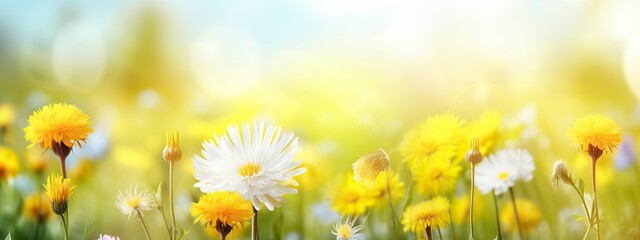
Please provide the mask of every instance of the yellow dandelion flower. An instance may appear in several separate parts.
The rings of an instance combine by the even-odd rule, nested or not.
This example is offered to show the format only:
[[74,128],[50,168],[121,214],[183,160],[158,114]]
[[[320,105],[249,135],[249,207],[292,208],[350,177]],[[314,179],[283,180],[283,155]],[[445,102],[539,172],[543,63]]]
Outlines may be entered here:
[[[467,135],[466,139],[474,138],[478,138],[480,146],[479,147],[480,152],[486,155],[486,154],[492,150],[498,140],[500,136],[500,131],[502,119],[502,114],[497,111],[488,111],[483,113],[479,118],[465,126],[463,132]],[[464,149],[468,146],[463,142],[460,148]]]
[[236,192],[219,191],[217,192],[208,193],[200,197],[200,200],[196,203],[192,203],[192,206],[190,210],[191,215],[196,218],[194,222],[199,222],[206,228],[215,228],[221,235],[226,236],[237,224],[244,225],[248,220],[254,216],[253,209],[251,202],[242,198],[240,194]]
[[18,157],[16,153],[11,149],[0,145],[0,184],[6,182],[10,179],[15,177],[20,169],[18,161]]
[[52,174],[47,180],[47,184],[44,186],[48,197],[51,203],[52,208],[54,213],[60,215],[64,214],[67,210],[69,200],[73,193],[75,186],[70,186],[70,179],[63,179],[62,176],[56,176],[56,174]]
[[382,171],[388,170],[389,166],[389,157],[383,149],[379,149],[359,158],[353,165],[354,177],[356,181],[364,184],[367,186],[373,186],[379,173]]
[[418,125],[404,136],[400,149],[401,154],[404,156],[404,161],[408,164],[409,168],[413,168],[419,163],[431,158],[446,159],[453,159],[458,160],[461,146],[465,143],[461,131],[461,122],[457,117],[447,114],[443,115],[438,115],[427,118],[428,119]]
[[[453,222],[456,224],[461,224],[468,223],[469,219],[470,209],[470,205],[469,196],[470,195],[466,194],[458,198],[454,199],[451,207],[451,211]],[[480,195],[476,194],[474,197],[474,219],[480,219],[484,215],[485,211],[484,207],[485,205],[484,198]]]
[[9,125],[13,123],[15,119],[15,109],[12,105],[4,103],[5,104],[0,104],[0,128],[5,128]]
[[180,160],[182,156],[182,151],[179,145],[180,141],[180,137],[179,132],[175,131],[168,131],[166,135],[166,146],[163,151],[163,156],[164,160],[172,162],[176,162]]
[[348,215],[357,216],[365,213],[367,209],[375,204],[375,200],[372,194],[374,194],[365,186],[357,182],[350,176],[348,176],[346,182],[338,190],[333,197],[332,203],[332,207],[334,210],[342,215]]
[[404,231],[406,232],[410,230],[417,233],[433,228],[444,226],[449,223],[449,217],[448,213],[450,206],[449,200],[442,197],[436,197],[434,199],[409,206],[405,211],[403,215],[402,222],[404,226]]
[[569,135],[573,140],[574,144],[578,145],[579,149],[582,151],[587,152],[591,155],[593,159],[598,159],[603,151],[618,147],[622,139],[620,128],[612,119],[603,115],[595,114],[593,115],[588,115],[576,121],[574,125],[569,130]]
[[25,198],[23,208],[23,215],[28,219],[32,221],[39,222],[41,223],[47,220],[52,214],[51,205],[45,194],[39,193],[35,193]]
[[460,165],[456,162],[452,162],[447,159],[432,159],[431,161],[422,163],[415,167],[412,172],[414,181],[417,189],[421,194],[434,195],[441,195],[450,192],[453,188],[457,180],[462,169]]
[[28,118],[29,126],[24,128],[26,140],[31,142],[28,148],[38,144],[44,148],[52,148],[55,152],[57,146],[70,149],[75,145],[79,146],[87,140],[88,134],[93,132],[88,116],[75,106],[63,103],[57,103],[45,106],[42,108],[33,112]]
[[[404,188],[405,184],[401,181],[396,173],[387,171],[385,171],[380,173],[377,177],[374,185],[370,189],[371,195],[375,200],[376,204],[386,204],[388,200],[387,193],[387,183],[389,188],[391,192],[391,197],[392,201],[400,199],[404,196]],[[390,175],[389,181],[387,182],[387,177]]]
[[[541,213],[536,204],[528,200],[522,199],[516,199],[516,205],[521,228],[524,234],[528,233],[536,229],[541,221],[542,217]],[[514,233],[518,231],[518,227],[513,208],[512,202],[507,203],[501,211],[500,218],[501,221],[506,230]]]

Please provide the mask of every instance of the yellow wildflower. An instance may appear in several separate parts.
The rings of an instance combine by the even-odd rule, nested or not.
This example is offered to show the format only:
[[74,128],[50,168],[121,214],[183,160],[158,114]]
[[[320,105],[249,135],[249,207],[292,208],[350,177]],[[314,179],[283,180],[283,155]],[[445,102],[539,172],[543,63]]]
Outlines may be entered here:
[[51,208],[51,204],[48,200],[45,194],[39,193],[35,193],[25,198],[23,208],[23,215],[28,219],[32,221],[39,222],[41,223],[45,221],[51,216],[52,212]]
[[576,121],[574,125],[569,130],[569,135],[573,140],[574,144],[578,145],[579,149],[582,151],[587,152],[591,155],[592,159],[598,159],[603,151],[618,147],[622,139],[620,128],[612,119],[603,115],[595,114],[593,115],[588,115]]
[[195,222],[199,222],[204,226],[210,228],[214,228],[224,236],[226,236],[237,224],[244,225],[248,220],[254,216],[253,209],[251,202],[242,198],[242,197],[239,193],[235,192],[220,191],[204,194],[197,203],[193,203],[190,211],[192,216],[196,217]]
[[[541,221],[542,218],[541,213],[536,204],[528,200],[522,199],[516,199],[516,206],[518,210],[518,215],[523,233],[528,233],[536,229]],[[518,231],[517,221],[516,221],[513,207],[512,202],[507,203],[501,211],[500,219],[506,230],[514,233]]]
[[7,147],[0,146],[0,184],[6,182],[10,179],[15,177],[20,169],[18,161],[18,157],[16,153],[11,149]]
[[[500,136],[500,132],[502,117],[501,113],[497,111],[488,111],[483,113],[479,118],[465,126],[463,132],[467,135],[466,139],[473,138],[479,138],[479,149],[481,153],[486,154],[490,152],[496,144],[496,142]],[[466,145],[467,144],[463,143],[460,149],[465,149]]]
[[346,181],[335,194],[332,201],[332,207],[334,210],[342,215],[348,215],[357,216],[362,214],[366,212],[367,208],[372,206],[375,204],[375,200],[373,196],[371,191],[369,191],[367,187],[357,182],[350,176],[348,176]]
[[404,158],[410,169],[430,158],[459,160],[460,147],[465,142],[461,133],[461,122],[457,117],[447,114],[444,115],[438,115],[430,117],[425,121],[416,126],[413,130],[405,134],[402,143],[400,147],[400,151]]
[[462,169],[457,162],[452,162],[447,159],[433,159],[428,162],[424,162],[418,165],[412,172],[414,181],[415,181],[418,192],[429,195],[433,194],[438,195],[444,194],[450,192],[453,188],[457,180]]
[[41,145],[44,148],[51,148],[55,144],[63,144],[70,149],[75,145],[80,146],[81,143],[86,142],[89,133],[93,132],[88,116],[75,106],[63,103],[57,103],[45,106],[39,110],[34,111],[28,118],[29,126],[24,128],[26,140],[31,142],[29,148],[37,144]]
[[5,128],[9,125],[13,123],[15,119],[15,109],[12,105],[4,103],[5,104],[0,104],[0,128]]
[[402,222],[404,226],[404,231],[406,232],[410,230],[417,233],[433,228],[444,226],[449,223],[449,217],[448,213],[450,206],[449,200],[442,197],[436,197],[434,199],[409,206],[405,211],[403,215]]
[[70,179],[63,179],[62,176],[56,176],[56,174],[52,174],[47,180],[47,184],[44,186],[46,191],[46,195],[49,197],[53,211],[54,212],[59,215],[64,214],[67,210],[69,200],[73,193],[75,186],[70,186]]
[[388,183],[389,188],[391,192],[391,200],[397,200],[403,197],[404,193],[404,182],[400,181],[398,175],[393,172],[386,171],[380,173],[377,177],[375,183],[371,189],[370,187],[371,194],[377,204],[386,204],[388,200],[387,193],[387,178],[390,174],[390,177]]

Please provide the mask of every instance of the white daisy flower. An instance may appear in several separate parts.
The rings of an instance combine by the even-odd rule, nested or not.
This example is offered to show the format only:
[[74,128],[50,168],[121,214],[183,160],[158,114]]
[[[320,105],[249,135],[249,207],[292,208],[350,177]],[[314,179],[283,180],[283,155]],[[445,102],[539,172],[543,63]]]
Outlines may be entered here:
[[349,215],[344,223],[341,218],[338,223],[336,223],[332,232],[336,237],[337,240],[361,240],[365,239],[364,233],[358,233],[365,227],[362,225],[354,226],[358,217],[351,219]]
[[128,214],[130,219],[132,214],[135,215],[139,213],[142,214],[142,211],[147,211],[151,210],[156,207],[153,196],[152,194],[148,194],[146,190],[142,192],[138,192],[137,184],[134,186],[130,187],[128,191],[124,192],[120,191],[117,197],[116,201],[115,206],[121,210],[122,214]]
[[281,129],[271,125],[266,126],[262,123],[255,123],[252,129],[248,123],[243,123],[240,130],[237,125],[228,126],[227,133],[220,136],[214,135],[214,141],[210,140],[203,143],[202,157],[195,155],[193,159],[195,172],[194,177],[200,181],[194,185],[205,193],[219,191],[237,191],[246,199],[250,199],[255,209],[259,210],[262,202],[270,210],[280,206],[284,194],[296,194],[297,190],[289,186],[297,186],[298,184],[292,177],[304,173],[306,169],[299,167],[301,161],[294,161],[294,156],[299,150],[298,141],[292,133],[281,134]]
[[120,238],[116,236],[104,235],[101,234],[97,240],[120,240]]
[[532,156],[525,149],[504,149],[506,150],[501,150],[489,156],[483,161],[476,166],[475,173],[475,183],[479,190],[484,194],[493,191],[498,195],[505,192],[511,187],[513,186],[516,180],[528,181],[532,179],[535,167]]

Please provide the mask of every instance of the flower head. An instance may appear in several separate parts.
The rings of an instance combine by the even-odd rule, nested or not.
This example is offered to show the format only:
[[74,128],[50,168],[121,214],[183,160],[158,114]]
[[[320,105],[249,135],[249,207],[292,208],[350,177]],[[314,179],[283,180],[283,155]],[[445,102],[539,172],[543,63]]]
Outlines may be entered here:
[[456,162],[452,162],[447,159],[433,159],[428,162],[423,162],[413,169],[413,179],[419,192],[423,194],[434,194],[438,195],[447,193],[452,190],[457,180],[462,169],[460,165]]
[[[400,181],[398,175],[393,172],[385,171],[380,173],[377,177],[374,185],[368,190],[372,192],[372,196],[377,204],[384,204],[388,201],[387,192],[387,185],[391,192],[391,200],[397,200],[403,197],[404,193],[404,182]],[[389,178],[387,182],[387,177]]]
[[502,121],[502,116],[500,112],[496,111],[487,111],[482,114],[479,118],[471,122],[464,127],[464,131],[468,137],[475,137],[479,138],[479,149],[481,152],[488,153],[496,144],[496,142],[500,136],[500,129]]
[[365,213],[368,207],[374,206],[375,202],[374,193],[362,184],[357,182],[350,176],[348,176],[345,183],[338,189],[333,196],[331,207],[337,212],[343,215],[348,215],[357,216]]
[[116,236],[105,235],[101,234],[97,240],[120,240],[120,238]]
[[[536,204],[528,200],[522,199],[516,199],[516,205],[521,228],[524,234],[535,230],[541,221],[542,217],[541,213]],[[513,205],[514,203],[510,202],[505,205],[501,211],[500,218],[502,223],[507,231],[514,232],[518,231],[518,223],[515,217]]]
[[70,198],[73,194],[75,187],[70,185],[70,179],[63,179],[62,176],[57,176],[56,174],[52,174],[47,180],[47,184],[45,186],[46,194],[50,200],[53,211],[55,213],[58,215],[63,215],[67,210],[68,206],[68,202]]
[[368,186],[373,186],[379,173],[382,171],[388,170],[389,166],[389,157],[383,149],[379,149],[364,156],[363,156],[353,164],[354,178],[357,182],[360,182]]
[[578,145],[580,151],[589,152],[593,159],[597,159],[601,155],[603,151],[618,147],[622,139],[620,128],[612,119],[606,116],[597,114],[588,115],[576,121],[574,125],[569,130],[569,135],[573,140],[574,144]]
[[40,193],[36,193],[26,197],[23,207],[23,215],[28,219],[32,221],[41,223],[45,221],[50,217],[52,213],[51,204],[47,198],[45,194]]
[[476,185],[481,192],[485,194],[491,191],[495,191],[495,194],[501,194],[513,186],[516,180],[528,181],[532,179],[535,167],[532,156],[525,149],[504,149],[506,150],[501,150],[491,155],[476,167]]
[[166,146],[163,151],[163,158],[167,161],[174,162],[179,161],[182,157],[182,151],[179,145],[180,141],[179,140],[179,132],[173,131],[168,131],[166,135]]
[[292,178],[305,172],[305,168],[299,167],[301,161],[293,160],[299,149],[297,140],[292,133],[281,134],[280,128],[262,123],[255,123],[252,129],[248,123],[244,123],[241,129],[236,125],[229,126],[226,134],[220,136],[214,135],[215,141],[208,141],[203,144],[202,156],[193,156],[194,176],[200,181],[194,185],[200,188],[202,192],[227,191],[235,191],[239,193],[246,199],[251,199],[254,209],[260,209],[261,203],[271,210],[280,206],[285,194],[294,194],[298,191],[290,186],[298,185]]
[[16,153],[11,148],[0,146],[0,184],[7,181],[12,178],[16,176],[20,168],[18,162],[18,157]]
[[24,128],[26,140],[31,142],[29,148],[37,144],[41,145],[44,148],[51,148],[53,144],[63,144],[70,149],[75,145],[79,146],[87,140],[88,134],[93,132],[88,116],[75,106],[64,103],[57,103],[45,106],[42,108],[33,112],[28,118],[29,126]]
[[193,203],[190,211],[192,216],[196,217],[195,222],[199,222],[204,226],[210,228],[214,228],[224,235],[228,234],[237,224],[244,225],[247,221],[249,219],[254,216],[251,201],[243,199],[239,193],[235,192],[220,191],[204,194],[197,203]]
[[556,161],[554,164],[553,170],[552,177],[551,179],[555,187],[558,188],[559,186],[559,182],[561,181],[569,185],[574,185],[574,181],[572,176],[571,175],[568,170],[565,162],[563,161]]
[[435,228],[446,225],[449,221],[448,213],[450,206],[449,200],[442,197],[436,197],[434,199],[409,206],[405,211],[403,215],[402,222],[405,232],[410,230],[416,233],[424,231],[428,227]]
[[12,105],[5,103],[4,104],[0,104],[0,128],[2,128],[6,127],[14,122],[15,118],[15,109]]
[[119,208],[122,214],[128,214],[130,219],[132,214],[135,215],[139,213],[142,214],[142,211],[147,211],[152,210],[156,207],[154,198],[153,194],[149,194],[146,190],[142,192],[138,191],[137,185],[130,187],[128,191],[124,192],[120,191],[117,197],[115,204],[116,207]]
[[357,217],[352,219],[349,215],[343,223],[342,217],[334,226],[332,232],[336,237],[337,240],[363,240],[365,236],[364,233],[358,233],[365,227],[362,225],[355,225]]
[[432,158],[458,160],[457,158],[460,151],[460,147],[464,141],[461,134],[461,123],[459,119],[453,115],[445,114],[428,117],[427,120],[418,125],[404,136],[400,150],[406,161],[410,169],[422,162]]

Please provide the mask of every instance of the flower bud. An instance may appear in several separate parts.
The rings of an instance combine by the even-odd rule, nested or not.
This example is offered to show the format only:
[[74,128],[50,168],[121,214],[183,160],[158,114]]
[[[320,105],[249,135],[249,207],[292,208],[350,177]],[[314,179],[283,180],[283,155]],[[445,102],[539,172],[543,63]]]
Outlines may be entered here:
[[163,156],[164,160],[172,162],[176,162],[180,160],[182,156],[182,152],[179,146],[179,132],[175,131],[168,131],[167,133],[166,142],[166,146],[163,151]]
[[566,164],[564,161],[556,161],[553,168],[552,179],[551,179],[555,187],[558,188],[559,186],[559,182],[561,181],[569,185],[574,185],[574,181],[571,175],[568,171]]
[[469,151],[466,154],[464,158],[467,163],[473,164],[477,164],[481,162],[483,157],[479,149],[479,139],[477,138],[472,138],[470,141]]

